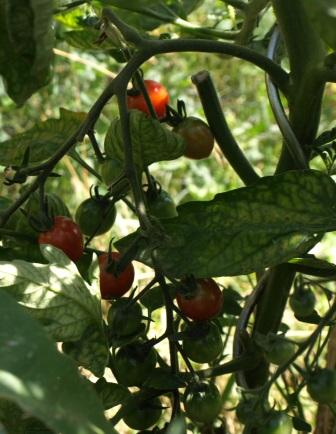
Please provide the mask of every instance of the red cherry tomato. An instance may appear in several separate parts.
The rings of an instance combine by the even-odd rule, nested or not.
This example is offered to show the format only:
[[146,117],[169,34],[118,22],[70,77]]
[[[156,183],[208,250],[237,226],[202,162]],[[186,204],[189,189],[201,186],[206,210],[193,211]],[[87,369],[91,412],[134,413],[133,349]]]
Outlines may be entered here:
[[208,320],[216,316],[221,310],[223,303],[223,298],[221,290],[215,281],[210,278],[205,279],[196,279],[196,288],[192,288],[191,293],[178,293],[176,297],[178,305],[182,313],[194,320],[199,321]]
[[76,262],[82,256],[83,252],[83,237],[78,225],[74,221],[68,217],[62,216],[56,216],[54,219],[54,223],[52,228],[47,231],[40,233],[38,239],[39,244],[50,244],[63,251],[72,261]]
[[[132,263],[129,263],[123,271],[119,275],[115,276],[112,271],[107,271],[106,268],[108,264],[108,253],[103,253],[105,254],[100,255],[98,259],[99,260],[100,276],[100,287],[101,295],[103,299],[107,299],[118,298],[124,295],[131,287],[133,283],[134,279],[134,268]],[[112,252],[111,254],[112,260],[117,261],[121,256],[121,254],[117,252]]]
[[[159,119],[165,117],[166,111],[166,106],[169,101],[169,97],[167,89],[161,84],[153,80],[144,80],[144,83],[151,101],[154,109]],[[141,111],[147,114],[150,114],[149,110],[144,97],[142,93],[134,95],[130,94],[127,97],[127,105],[129,109],[136,109]]]

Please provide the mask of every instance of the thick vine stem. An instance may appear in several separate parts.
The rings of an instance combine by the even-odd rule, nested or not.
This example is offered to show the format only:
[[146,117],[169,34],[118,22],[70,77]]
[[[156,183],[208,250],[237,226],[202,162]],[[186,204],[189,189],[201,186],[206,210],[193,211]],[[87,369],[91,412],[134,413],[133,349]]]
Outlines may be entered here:
[[208,123],[222,152],[238,175],[247,186],[254,183],[260,178],[247,159],[233,136],[224,116],[215,88],[210,75],[207,71],[202,71],[192,76],[192,81],[197,88]]

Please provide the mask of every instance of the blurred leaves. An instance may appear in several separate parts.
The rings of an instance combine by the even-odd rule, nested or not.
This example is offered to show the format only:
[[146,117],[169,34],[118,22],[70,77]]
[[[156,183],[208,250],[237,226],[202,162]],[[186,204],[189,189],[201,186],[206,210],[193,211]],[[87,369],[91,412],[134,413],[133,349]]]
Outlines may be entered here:
[[18,105],[22,104],[35,92],[47,84],[51,77],[50,70],[53,55],[52,51],[54,39],[51,23],[52,17],[52,2],[49,0],[28,0],[23,2],[19,0],[0,0],[0,74],[2,75],[7,93]]

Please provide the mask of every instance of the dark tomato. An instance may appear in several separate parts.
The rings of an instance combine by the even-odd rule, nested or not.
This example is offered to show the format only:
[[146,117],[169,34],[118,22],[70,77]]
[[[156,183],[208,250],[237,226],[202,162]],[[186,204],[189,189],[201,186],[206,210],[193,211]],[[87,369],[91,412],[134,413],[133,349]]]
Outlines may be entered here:
[[74,262],[78,260],[82,256],[83,252],[83,237],[81,232],[77,224],[71,219],[67,217],[63,216],[55,216],[53,222],[52,228],[46,231],[39,234],[38,239],[39,244],[48,244],[52,245],[61,250]]
[[133,406],[123,419],[126,424],[131,428],[135,430],[144,430],[156,424],[160,418],[162,411],[160,399],[156,397],[144,400],[145,399],[139,400],[137,398],[137,394],[134,394],[130,403]]
[[191,289],[190,293],[185,293],[179,292],[176,297],[178,305],[183,314],[192,319],[197,321],[208,320],[218,315],[221,310],[223,303],[223,298],[221,290],[215,281],[209,277],[205,279],[196,279],[196,287]]
[[[169,101],[169,95],[167,89],[161,84],[153,80],[144,80],[144,83],[151,101],[154,109],[159,119],[165,117],[166,111],[166,107]],[[147,114],[150,114],[149,110],[146,103],[144,96],[140,93],[135,95],[129,94],[127,97],[127,105],[129,109],[136,109],[141,111]]]
[[187,387],[183,396],[183,400],[185,411],[188,417],[194,422],[208,424],[212,424],[214,420],[220,412],[222,405],[221,396],[217,387],[212,383],[201,382],[196,384],[191,384]]
[[131,299],[127,297],[117,299],[113,302],[108,312],[107,321],[112,333],[117,336],[126,336],[130,335],[134,333],[139,329],[142,319],[142,311],[141,307],[139,303],[132,303]]
[[166,191],[162,190],[155,195],[147,194],[146,198],[147,198],[148,209],[152,215],[160,219],[166,218],[170,218],[174,217],[178,215],[176,209],[175,203],[169,194]]
[[314,311],[316,299],[314,294],[311,289],[300,290],[296,291],[290,296],[289,301],[290,306],[296,316],[301,317],[307,316],[313,313]]
[[309,394],[314,401],[324,404],[332,403],[336,401],[336,371],[332,369],[325,368],[323,369],[318,369],[311,374],[308,379],[307,384],[307,389]]
[[157,358],[156,351],[152,348],[145,348],[143,344],[139,343],[131,343],[120,348],[113,357],[111,363],[111,368],[118,382],[128,387],[133,386],[141,386],[144,382],[151,374],[156,364]]
[[114,204],[107,200],[98,199],[92,198],[88,198],[81,203],[77,209],[75,216],[75,219],[81,230],[83,234],[88,236],[99,235],[106,233],[112,226],[115,220],[116,216],[116,210]]
[[216,324],[211,322],[199,322],[187,326],[184,331],[184,335],[182,343],[185,354],[191,360],[198,363],[209,363],[216,359],[223,351],[223,344],[220,331]]
[[179,124],[175,127],[173,131],[183,137],[186,147],[184,153],[185,156],[192,159],[201,159],[209,157],[213,149],[214,145],[214,137],[210,129],[206,123],[200,119],[195,117],[187,117]]
[[[106,269],[108,265],[108,253],[104,253],[98,257],[100,272],[100,289],[102,298],[108,300],[114,298],[118,298],[124,295],[131,287],[133,283],[134,279],[134,268],[132,263],[129,263],[123,271],[117,275],[114,275],[113,272]],[[112,252],[111,255],[112,260],[117,261],[121,256],[121,254],[117,252]]]

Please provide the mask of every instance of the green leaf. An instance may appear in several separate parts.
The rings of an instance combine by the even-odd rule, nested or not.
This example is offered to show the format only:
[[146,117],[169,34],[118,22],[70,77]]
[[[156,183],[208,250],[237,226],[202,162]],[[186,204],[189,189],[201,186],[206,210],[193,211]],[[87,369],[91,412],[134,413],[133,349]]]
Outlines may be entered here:
[[53,48],[54,37],[51,23],[52,23],[53,2],[49,0],[29,0],[25,1],[17,0],[0,0],[0,74],[2,75],[6,90],[9,96],[18,104],[23,104],[31,95],[49,82],[51,74],[50,68],[53,56],[52,48]]
[[102,328],[102,317],[100,301],[93,291],[80,276],[74,263],[68,259],[66,255],[58,249],[50,246],[42,246],[43,251],[50,264],[34,264],[19,260],[15,260],[11,262],[0,262],[0,285],[30,311],[32,315],[43,323],[46,330],[56,341],[74,341],[80,338],[89,324],[93,323]]
[[62,34],[63,39],[70,45],[77,48],[89,51],[107,51],[115,47],[109,41],[109,39],[107,39],[101,43],[97,43],[101,32],[98,30],[90,28],[85,28],[87,29],[69,31]]
[[294,258],[289,261],[289,264],[293,266],[297,272],[304,274],[309,275],[320,277],[327,277],[336,276],[336,265],[327,261],[316,258],[312,255],[308,255],[310,256],[299,258]]
[[178,388],[185,387],[186,385],[185,381],[180,378],[177,374],[173,374],[165,369],[159,368],[155,368],[151,373],[150,377],[145,381],[144,386],[155,389],[164,390],[174,390]]
[[13,401],[28,413],[45,422],[48,427],[63,434],[105,434],[112,433],[110,425],[104,417],[102,407],[89,382],[80,376],[76,367],[70,359],[57,351],[54,343],[47,337],[38,323],[7,294],[0,292],[0,346],[3,350],[0,359],[0,396]]
[[85,118],[87,114],[72,112],[64,109],[60,109],[60,119],[48,119],[47,121],[39,122],[32,128],[22,133],[15,135],[10,139],[0,143],[0,165],[6,166],[11,165],[19,165],[29,145],[30,148],[30,159],[29,163],[38,163],[44,161],[53,155],[78,128]]
[[336,48],[336,35],[335,31],[336,21],[336,5],[334,0],[311,0],[303,2],[303,4],[308,16],[316,30],[324,41],[328,46],[335,50]]
[[[145,114],[137,110],[130,110],[130,123],[134,164],[140,172],[147,166],[155,162],[166,160],[173,160],[183,155],[185,144],[182,138],[168,129],[157,120],[150,118]],[[124,162],[124,143],[121,132],[121,121],[118,119],[112,121],[112,122],[105,138],[105,151],[107,156],[117,162]]]
[[[154,286],[146,293],[142,296],[140,300],[141,304],[147,308],[150,312],[152,312],[161,307],[164,306],[165,302],[164,296],[162,292],[162,288],[159,286]],[[168,284],[167,287],[169,291],[171,298],[175,298],[176,292],[175,288],[173,284]]]
[[[295,318],[299,321],[304,323],[313,324],[318,324],[321,322],[322,318],[315,309],[314,312],[309,315],[305,316],[301,316],[295,315]],[[328,321],[326,324],[326,326],[331,326],[335,325],[335,321]]]
[[130,393],[127,387],[124,386],[117,383],[113,383],[107,382],[105,378],[101,378],[94,384],[95,388],[98,395],[102,401],[105,409],[106,410],[123,403],[126,398],[130,396]]
[[[334,181],[328,176],[319,171],[291,171],[271,177],[262,178],[252,186],[242,188],[217,195],[212,201],[190,202],[178,207],[178,217],[161,221],[160,225],[164,228],[164,232],[147,243],[143,238],[137,260],[150,264],[149,258],[152,250],[157,263],[164,273],[172,277],[182,277],[191,273],[198,277],[210,277],[249,274],[287,261],[308,251],[320,238],[323,233],[336,229],[336,216],[334,205],[336,198],[336,187]],[[118,241],[115,246],[122,251],[135,239],[136,233]]]
[[222,311],[222,313],[230,315],[239,316],[242,310],[242,309],[237,300],[239,296],[239,294],[231,288],[224,288],[222,292],[223,292],[223,297],[224,301]]

